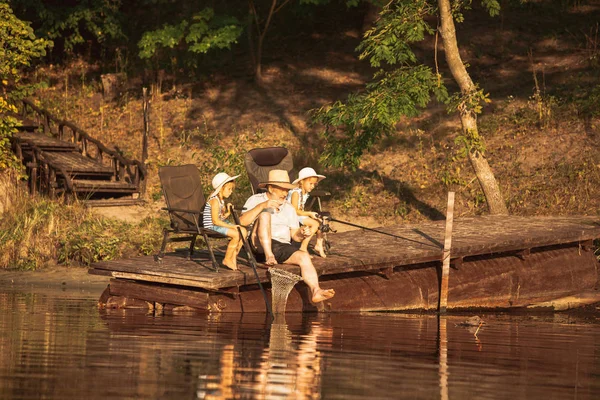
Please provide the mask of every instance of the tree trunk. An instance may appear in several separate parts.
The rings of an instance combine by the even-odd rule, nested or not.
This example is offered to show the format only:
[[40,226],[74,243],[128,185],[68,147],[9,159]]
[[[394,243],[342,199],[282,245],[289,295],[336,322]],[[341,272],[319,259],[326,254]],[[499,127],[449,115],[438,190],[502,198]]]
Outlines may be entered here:
[[376,22],[379,18],[382,8],[380,5],[372,4],[374,3],[367,2],[365,6],[366,8],[365,14],[364,14],[361,27],[361,35],[363,36],[369,30],[374,27]]
[[284,6],[290,1],[286,0],[278,6],[278,0],[272,0],[267,18],[262,28],[253,0],[249,0],[250,12],[253,18],[257,32],[257,43],[256,52],[253,56],[254,68],[254,74],[255,82],[259,84],[263,84],[262,67],[262,56],[264,41],[272,19],[274,15]]
[[[441,26],[439,30],[442,37],[446,59],[453,77],[459,86],[462,93],[464,94],[477,90],[467,71],[465,66],[460,57],[457,41],[455,28],[451,12],[450,4],[450,0],[438,0],[439,9],[441,22]],[[477,178],[486,198],[490,214],[497,215],[509,214],[507,208],[495,177],[485,157],[478,149],[469,151],[469,159],[475,171]],[[478,136],[477,117],[475,112],[471,109],[464,107],[459,109],[459,113],[461,121],[463,133],[468,137],[484,140]]]
[[254,78],[256,83],[260,85],[263,83],[262,68],[262,51],[264,36],[263,35],[259,36],[258,41],[255,59],[256,60],[255,65]]

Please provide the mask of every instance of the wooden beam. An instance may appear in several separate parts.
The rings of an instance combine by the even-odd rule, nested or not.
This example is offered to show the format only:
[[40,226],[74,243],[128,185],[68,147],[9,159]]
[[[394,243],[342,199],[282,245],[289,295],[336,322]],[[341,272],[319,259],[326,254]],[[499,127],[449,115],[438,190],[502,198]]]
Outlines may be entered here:
[[442,258],[442,275],[440,288],[439,309],[439,313],[446,313],[449,281],[450,260],[452,237],[453,213],[455,192],[448,192],[448,202],[446,218],[445,235],[444,248]]
[[154,285],[128,281],[120,279],[114,279],[110,281],[109,291],[111,296],[120,296],[158,303],[165,304],[185,305],[207,311],[208,309],[208,293],[204,292]]
[[222,286],[205,282],[197,281],[193,280],[172,278],[162,276],[158,276],[145,274],[139,274],[123,272],[114,271],[110,274],[116,278],[127,279],[151,282],[183,286],[194,287],[210,290],[219,290]]

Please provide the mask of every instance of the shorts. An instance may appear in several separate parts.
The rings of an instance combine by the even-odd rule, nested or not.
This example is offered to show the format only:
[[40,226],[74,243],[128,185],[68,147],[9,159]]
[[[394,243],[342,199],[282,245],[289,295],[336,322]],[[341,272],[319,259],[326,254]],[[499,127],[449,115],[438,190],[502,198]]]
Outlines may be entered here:
[[215,225],[214,224],[211,228],[207,228],[213,230],[221,234],[226,235],[229,228],[224,227]]
[[[297,251],[299,251],[300,243],[296,242],[292,242],[292,244],[283,243],[275,240],[271,240],[271,248],[274,255],[278,263],[284,263]],[[257,261],[261,262],[265,262],[266,259],[264,253],[257,253],[256,256]]]

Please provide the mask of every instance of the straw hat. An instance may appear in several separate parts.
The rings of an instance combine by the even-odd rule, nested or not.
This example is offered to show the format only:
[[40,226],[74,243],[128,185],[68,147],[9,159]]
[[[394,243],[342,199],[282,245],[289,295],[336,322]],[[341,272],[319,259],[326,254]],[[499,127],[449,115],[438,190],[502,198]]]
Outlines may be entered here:
[[215,190],[214,191],[209,197],[212,197],[218,194],[223,186],[224,185],[229,182],[233,181],[235,179],[241,175],[239,175],[233,176],[233,177],[224,172],[219,172],[221,173],[216,174],[214,178],[212,180],[212,185]]
[[259,184],[258,187],[260,188],[264,188],[268,185],[272,185],[286,189],[292,189],[297,188],[295,184],[290,183],[290,179],[287,171],[283,170],[274,169],[269,171],[268,177],[268,181]]
[[317,174],[315,170],[314,169],[309,167],[305,167],[299,171],[298,179],[297,179],[292,182],[294,184],[298,184],[301,180],[312,177],[317,177],[318,179],[317,183],[318,182],[319,182],[326,177],[323,175]]

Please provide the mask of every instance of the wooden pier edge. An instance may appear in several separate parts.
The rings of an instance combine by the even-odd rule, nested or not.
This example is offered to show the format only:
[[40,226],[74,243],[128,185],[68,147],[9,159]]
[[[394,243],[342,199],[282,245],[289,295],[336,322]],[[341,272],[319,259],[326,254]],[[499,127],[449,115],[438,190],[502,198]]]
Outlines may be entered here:
[[[448,261],[448,272],[452,267],[452,279],[447,281],[446,308],[452,310],[469,308],[504,309],[529,306],[600,288],[600,265],[594,253],[593,241],[600,238],[600,220],[594,217],[577,217],[535,218],[502,216],[498,218],[488,216],[454,220],[448,217],[446,227],[450,234],[440,238],[446,231],[440,221],[411,226],[381,228],[396,235],[416,239],[411,242],[365,231],[355,231],[332,235],[333,253],[324,260],[316,256],[313,260],[319,274],[322,287],[335,289],[337,295],[317,308],[308,301],[306,285],[299,283],[291,292],[285,312],[329,311],[333,312],[360,311],[440,310],[442,291],[442,277],[440,273],[444,261]],[[220,269],[218,273],[211,272],[203,266],[207,260],[197,253],[192,261],[179,256],[166,255],[161,265],[144,257],[93,264],[90,273],[112,276],[116,282],[128,282],[109,292],[110,296],[122,298],[134,297],[150,303],[184,305],[206,312],[266,312],[264,300],[260,296],[256,279],[249,268],[239,261],[240,271]],[[270,299],[270,277],[265,269],[259,268],[259,279],[267,285],[267,295]],[[445,258],[440,244],[450,237],[452,256]],[[170,298],[157,298],[158,294],[143,294],[154,287],[162,294],[169,293]],[[299,273],[297,266],[279,265],[283,270]],[[421,240],[424,245],[413,244],[415,240]],[[188,298],[203,298],[193,302]]]

